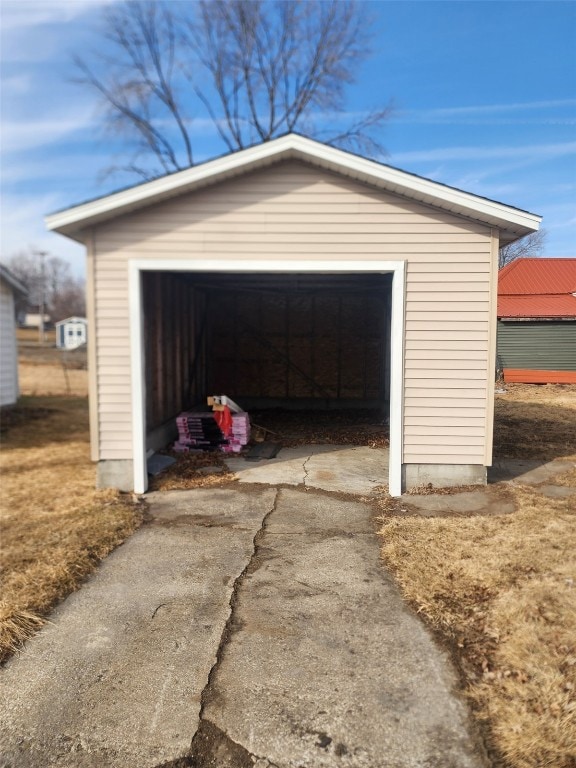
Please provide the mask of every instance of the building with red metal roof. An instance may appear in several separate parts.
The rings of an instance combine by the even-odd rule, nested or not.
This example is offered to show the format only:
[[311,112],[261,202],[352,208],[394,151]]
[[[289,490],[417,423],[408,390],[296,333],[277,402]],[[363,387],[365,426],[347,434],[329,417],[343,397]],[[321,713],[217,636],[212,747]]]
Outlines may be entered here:
[[504,376],[504,380],[531,383],[576,383],[576,258],[519,258],[500,269],[498,287],[498,365]]

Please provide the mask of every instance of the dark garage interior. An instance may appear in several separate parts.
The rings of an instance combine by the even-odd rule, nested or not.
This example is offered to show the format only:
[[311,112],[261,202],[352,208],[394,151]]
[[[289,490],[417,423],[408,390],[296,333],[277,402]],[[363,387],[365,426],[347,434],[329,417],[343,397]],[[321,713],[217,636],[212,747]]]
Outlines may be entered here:
[[246,410],[275,408],[317,411],[352,409],[377,409],[388,414],[390,375],[391,274],[372,274],[145,272],[142,277],[146,387],[146,417],[148,434],[171,420],[180,412],[204,404],[209,394],[226,394]]

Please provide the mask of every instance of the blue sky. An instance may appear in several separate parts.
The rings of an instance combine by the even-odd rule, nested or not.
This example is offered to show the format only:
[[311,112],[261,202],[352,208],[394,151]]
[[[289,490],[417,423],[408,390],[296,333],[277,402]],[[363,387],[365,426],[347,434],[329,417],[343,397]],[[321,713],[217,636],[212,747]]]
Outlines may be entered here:
[[[381,138],[389,153],[383,161],[412,172],[543,215],[548,236],[546,256],[576,256],[576,1],[541,0],[536,2],[491,0],[389,0],[366,4],[375,31],[374,54],[363,66],[349,93],[347,108],[354,113],[392,101],[395,108]],[[78,275],[84,271],[84,248],[44,229],[43,215],[105,193],[136,180],[124,176],[106,177],[104,172],[123,150],[100,130],[99,113],[93,94],[72,82],[75,72],[71,55],[98,47],[97,31],[104,0],[0,0],[2,104],[0,128],[1,190],[2,194],[0,255],[4,259],[26,248],[45,249],[70,261]],[[207,120],[198,119],[194,124],[197,160],[223,153],[224,149]]]

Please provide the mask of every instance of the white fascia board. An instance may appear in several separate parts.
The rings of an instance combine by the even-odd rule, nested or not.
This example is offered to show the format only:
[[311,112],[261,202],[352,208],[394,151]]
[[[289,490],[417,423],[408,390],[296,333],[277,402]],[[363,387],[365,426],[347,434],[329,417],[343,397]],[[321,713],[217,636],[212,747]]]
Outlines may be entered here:
[[112,214],[120,214],[144,205],[148,205],[174,195],[189,192],[203,185],[216,182],[240,173],[245,173],[269,163],[291,158],[304,160],[341,174],[348,175],[366,183],[435,207],[445,208],[458,214],[486,221],[493,226],[509,227],[520,236],[537,230],[541,221],[540,216],[462,191],[343,151],[298,135],[288,135],[137,186],[45,217],[48,229],[67,233],[89,225]]
[[209,181],[214,182],[232,175],[236,172],[245,172],[269,159],[279,159],[291,148],[289,144],[284,147],[277,145],[284,140],[279,138],[276,142],[269,142],[231,154],[185,170],[91,201],[45,217],[45,222],[48,229],[57,231],[68,227],[73,224],[90,225],[91,220],[112,212],[122,213],[124,209],[130,210],[139,204],[148,205],[173,195],[188,192]]
[[[542,219],[541,216],[518,209],[450,187],[438,183],[368,159],[342,152],[328,145],[312,142],[314,150],[312,160],[317,159],[324,160],[326,165],[332,165],[335,172],[341,171],[345,168],[358,174],[357,178],[401,195],[409,197],[427,204],[444,207],[464,215],[477,217],[478,214],[533,230],[537,230]],[[310,149],[306,146],[301,149],[310,153]],[[293,137],[306,142],[302,137]]]

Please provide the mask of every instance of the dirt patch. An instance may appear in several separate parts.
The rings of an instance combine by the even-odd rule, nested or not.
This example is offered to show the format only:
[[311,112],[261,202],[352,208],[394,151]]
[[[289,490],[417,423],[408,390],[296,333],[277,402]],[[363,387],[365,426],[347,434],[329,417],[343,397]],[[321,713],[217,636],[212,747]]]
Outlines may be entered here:
[[328,444],[376,447],[389,447],[389,428],[385,422],[386,417],[381,410],[369,409],[316,410],[297,410],[269,409],[250,413],[251,422],[265,429],[268,434],[266,438],[281,442],[283,447],[296,447],[313,444]]
[[510,514],[515,511],[515,503],[512,495],[506,487],[496,486],[489,489],[485,488],[453,494],[438,494],[406,495],[399,506],[399,514],[429,517],[463,517]]
[[[203,719],[194,737],[189,754],[173,761],[163,763],[155,768],[254,768],[257,759],[242,746],[232,741],[224,732],[211,722]],[[263,762],[259,761],[258,765],[274,768],[272,764],[267,761]]]
[[154,477],[150,478],[150,491],[182,490],[206,487],[220,487],[236,481],[236,476],[228,470],[224,460],[225,454],[219,451],[208,451],[197,453],[182,453],[166,451],[165,454],[174,458],[177,462]]
[[9,430],[18,428],[32,421],[46,418],[55,413],[55,409],[44,408],[24,407],[20,405],[1,407],[0,412],[0,433],[3,435],[7,434]]
[[231,740],[227,735],[211,722],[203,719],[193,739],[188,765],[192,768],[253,768],[255,761],[250,753],[245,748]]

